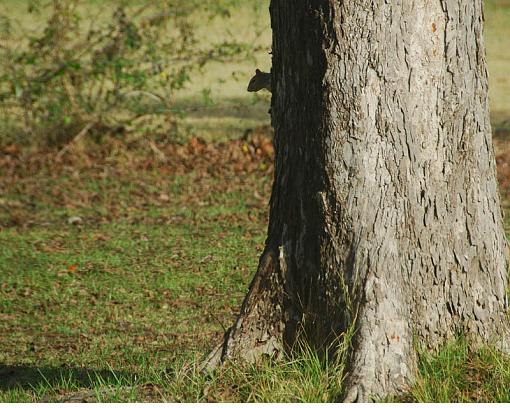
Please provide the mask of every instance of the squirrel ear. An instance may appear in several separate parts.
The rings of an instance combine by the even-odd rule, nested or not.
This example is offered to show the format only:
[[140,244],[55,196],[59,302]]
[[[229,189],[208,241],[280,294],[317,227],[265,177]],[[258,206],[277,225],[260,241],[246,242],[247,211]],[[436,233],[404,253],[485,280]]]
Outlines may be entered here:
[[261,73],[261,72],[257,67],[255,71],[257,75],[258,74]]

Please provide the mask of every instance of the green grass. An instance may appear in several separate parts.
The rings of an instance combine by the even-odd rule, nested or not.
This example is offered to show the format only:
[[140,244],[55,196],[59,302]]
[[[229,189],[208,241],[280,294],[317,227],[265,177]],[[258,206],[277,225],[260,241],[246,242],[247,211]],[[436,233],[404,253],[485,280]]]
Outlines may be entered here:
[[278,362],[265,360],[258,363],[241,366],[229,363],[219,369],[212,375],[203,375],[198,371],[199,361],[194,357],[179,357],[170,368],[155,367],[150,359],[140,359],[137,363],[137,374],[109,368],[100,370],[59,367],[36,369],[25,367],[12,368],[15,374],[10,380],[10,384],[2,383],[3,388],[9,388],[0,394],[0,402],[69,401],[84,399],[101,402],[127,402],[148,401],[171,402],[213,402],[217,401],[232,402],[326,402],[335,400],[340,395],[343,366],[341,362],[323,360],[314,352],[304,346],[295,353],[293,358]]
[[276,362],[267,359],[255,364],[240,366],[230,362],[219,369],[213,375],[205,376],[196,371],[196,365],[176,371],[171,389],[173,396],[179,401],[213,402],[218,401],[233,402],[331,402],[338,398],[341,392],[342,376],[344,366],[341,361],[330,361],[322,359],[312,350],[305,346],[300,346],[295,352],[292,357]]
[[[204,353],[212,343],[219,341],[224,329],[234,319],[259,255],[264,237],[265,206],[256,205],[252,189],[267,190],[269,177],[261,174],[229,184],[228,175],[221,178],[192,173],[161,177],[161,170],[140,172],[120,165],[76,169],[72,168],[56,170],[50,165],[32,173],[29,169],[19,177],[4,177],[2,212],[0,221],[0,324],[0,401],[40,400],[43,395],[85,388],[101,388],[105,384],[117,386],[114,374],[123,378],[141,378],[148,369],[160,373],[173,367],[175,361],[189,361]],[[68,223],[69,216],[81,216],[81,223],[75,226]]]
[[470,351],[468,345],[464,339],[458,339],[457,341],[447,344],[436,354],[431,354],[425,351],[420,352],[419,368],[420,376],[411,393],[414,400],[426,402],[510,402],[510,358],[491,348],[486,347],[475,351]]

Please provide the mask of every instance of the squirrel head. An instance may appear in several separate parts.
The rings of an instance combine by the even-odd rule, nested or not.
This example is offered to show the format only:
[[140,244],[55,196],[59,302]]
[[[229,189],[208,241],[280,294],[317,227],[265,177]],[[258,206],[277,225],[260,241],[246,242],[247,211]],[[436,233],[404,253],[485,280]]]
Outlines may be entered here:
[[256,68],[255,74],[251,79],[248,86],[247,90],[250,92],[256,92],[264,88],[271,90],[271,74],[269,73],[263,72]]

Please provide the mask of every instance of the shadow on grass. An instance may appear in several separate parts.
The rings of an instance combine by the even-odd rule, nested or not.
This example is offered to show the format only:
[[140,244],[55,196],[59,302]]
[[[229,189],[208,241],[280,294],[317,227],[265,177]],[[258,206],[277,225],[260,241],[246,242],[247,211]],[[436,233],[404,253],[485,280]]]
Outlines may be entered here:
[[94,370],[78,368],[54,367],[41,367],[41,368],[26,366],[12,366],[0,364],[0,390],[7,391],[13,389],[18,389],[31,390],[43,387],[59,388],[64,384],[71,384],[78,388],[92,388],[100,383],[105,384],[110,384],[127,383],[134,378],[134,374],[120,371],[104,370]]

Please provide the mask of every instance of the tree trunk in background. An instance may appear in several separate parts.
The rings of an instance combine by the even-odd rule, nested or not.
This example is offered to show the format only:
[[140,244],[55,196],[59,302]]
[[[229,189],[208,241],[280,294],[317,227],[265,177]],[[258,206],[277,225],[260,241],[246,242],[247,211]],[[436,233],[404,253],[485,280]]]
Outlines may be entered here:
[[227,358],[255,359],[261,354],[277,355],[292,344],[299,328],[316,347],[324,346],[355,325],[345,395],[347,401],[362,401],[404,391],[413,380],[416,366],[415,339],[434,349],[462,331],[474,346],[488,341],[508,350],[507,252],[498,195],[487,98],[487,74],[482,30],[483,22],[482,0],[392,1],[272,0],[270,9],[273,32],[272,117],[275,134],[275,174],[266,247],[238,319],[209,361],[211,366]]

